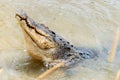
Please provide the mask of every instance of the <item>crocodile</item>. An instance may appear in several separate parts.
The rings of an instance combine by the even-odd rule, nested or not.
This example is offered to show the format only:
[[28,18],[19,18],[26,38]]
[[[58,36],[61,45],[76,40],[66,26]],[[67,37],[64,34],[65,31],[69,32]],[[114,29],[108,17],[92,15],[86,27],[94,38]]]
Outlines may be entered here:
[[27,53],[28,51],[29,55],[36,59],[43,61],[44,65],[47,67],[51,67],[61,62],[63,62],[65,63],[64,67],[68,67],[74,65],[72,64],[76,64],[81,61],[88,59],[94,59],[92,58],[96,57],[96,53],[94,51],[87,49],[84,48],[78,49],[78,47],[73,46],[73,45],[62,37],[57,34],[51,30],[43,24],[39,24],[39,23],[35,21],[26,14],[23,10],[18,10],[20,11],[17,11],[15,16],[18,22],[18,23],[21,27],[25,37],[26,43]]

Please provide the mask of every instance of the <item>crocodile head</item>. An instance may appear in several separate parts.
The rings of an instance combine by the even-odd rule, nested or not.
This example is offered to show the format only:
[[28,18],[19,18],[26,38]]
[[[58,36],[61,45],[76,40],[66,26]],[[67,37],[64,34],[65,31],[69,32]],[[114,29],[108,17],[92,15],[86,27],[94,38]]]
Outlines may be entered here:
[[56,33],[52,31],[47,27],[42,24],[40,24],[34,21],[34,20],[27,16],[27,14],[23,11],[21,10],[17,12],[16,15],[17,20],[21,27],[24,33],[25,39],[26,39],[27,49],[28,53],[33,57],[37,59],[44,60],[53,60],[64,56],[65,53],[71,50],[71,45],[61,37],[56,34]]

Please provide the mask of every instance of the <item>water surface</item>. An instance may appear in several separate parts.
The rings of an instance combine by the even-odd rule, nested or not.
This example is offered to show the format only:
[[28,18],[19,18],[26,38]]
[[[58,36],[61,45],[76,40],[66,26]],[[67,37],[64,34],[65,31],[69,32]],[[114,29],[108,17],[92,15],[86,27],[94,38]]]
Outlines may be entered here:
[[109,63],[108,60],[109,54],[112,44],[114,36],[116,29],[120,29],[120,1],[118,0],[70,0],[72,1],[66,0],[13,0],[1,0],[0,3],[0,67],[4,69],[4,70],[0,75],[0,80],[33,80],[39,75],[46,70],[42,64],[41,66],[41,62],[37,60],[34,60],[27,54],[25,46],[25,42],[23,34],[21,29],[17,23],[16,19],[15,18],[15,13],[17,9],[22,9],[27,12],[28,15],[36,21],[46,25],[47,26],[52,30],[63,37],[69,41],[73,44],[79,47],[85,47],[94,49],[98,50],[99,56],[97,59],[89,60],[79,63],[73,67],[69,69],[60,69],[55,72],[49,76],[44,79],[47,80],[99,80],[114,80],[116,73],[120,68],[120,42],[119,42],[115,58],[113,62],[114,63]]

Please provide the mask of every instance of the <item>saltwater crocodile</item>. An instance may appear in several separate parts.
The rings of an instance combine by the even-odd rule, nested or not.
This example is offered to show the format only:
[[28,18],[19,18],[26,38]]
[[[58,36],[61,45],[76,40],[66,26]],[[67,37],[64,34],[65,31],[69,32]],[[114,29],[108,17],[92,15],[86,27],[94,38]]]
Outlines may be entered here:
[[88,49],[82,49],[84,48],[78,49],[72,45],[67,41],[65,39],[58,35],[54,32],[49,29],[49,28],[42,24],[40,24],[34,21],[34,20],[27,16],[27,15],[23,10],[19,10],[16,14],[16,17],[24,33],[25,39],[26,39],[27,49],[28,52],[33,58],[38,59],[43,61],[46,67],[50,67],[53,66],[62,61],[66,63],[65,64],[66,67],[72,65],[81,61],[85,59],[90,59],[95,57],[96,55],[97,54],[92,51]]

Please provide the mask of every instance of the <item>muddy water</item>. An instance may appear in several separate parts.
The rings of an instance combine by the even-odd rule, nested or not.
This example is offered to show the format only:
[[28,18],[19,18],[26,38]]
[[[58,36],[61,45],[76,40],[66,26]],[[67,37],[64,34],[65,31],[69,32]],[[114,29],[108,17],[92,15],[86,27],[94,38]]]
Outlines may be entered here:
[[97,50],[99,54],[99,56],[97,59],[89,60],[79,63],[73,67],[69,69],[62,69],[58,70],[49,76],[44,79],[47,80],[99,80],[114,80],[116,73],[120,68],[120,42],[119,42],[115,58],[113,62],[114,63],[109,63],[108,60],[108,54],[109,54],[116,29],[120,29],[120,1],[118,0],[70,0],[72,1],[66,0],[13,0],[0,0],[0,67],[4,69],[3,70],[0,74],[0,80],[33,80],[40,74],[46,70],[43,65],[39,61],[35,60],[32,59],[26,52],[24,37],[20,28],[15,18],[15,13],[17,9],[22,9],[27,12],[29,16],[31,16],[34,20],[44,24],[57,33],[62,36],[73,44],[79,47],[83,47],[92,48]]

